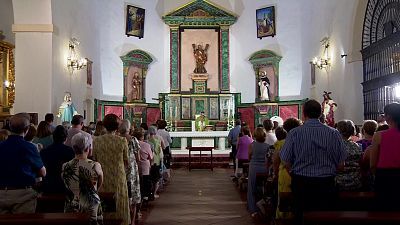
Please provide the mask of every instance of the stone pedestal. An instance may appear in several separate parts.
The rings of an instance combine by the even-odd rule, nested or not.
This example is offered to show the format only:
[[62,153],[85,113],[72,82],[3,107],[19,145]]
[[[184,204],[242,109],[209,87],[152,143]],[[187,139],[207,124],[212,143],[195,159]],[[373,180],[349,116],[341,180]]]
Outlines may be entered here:
[[194,73],[190,75],[193,82],[193,87],[194,93],[205,93],[207,89],[207,82],[209,75],[210,74],[206,74],[208,73],[203,74]]

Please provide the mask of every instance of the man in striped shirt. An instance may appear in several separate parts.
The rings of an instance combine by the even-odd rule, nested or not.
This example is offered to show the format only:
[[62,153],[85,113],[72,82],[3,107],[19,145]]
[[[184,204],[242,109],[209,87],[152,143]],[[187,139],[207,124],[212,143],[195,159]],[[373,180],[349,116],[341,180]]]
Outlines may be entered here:
[[344,144],[342,138],[337,130],[324,125],[317,120],[321,114],[321,105],[315,100],[308,100],[304,105],[303,112],[305,120],[305,124],[290,131],[286,139],[280,154],[281,158],[292,177],[292,189],[294,200],[294,209],[296,224],[301,224],[302,214],[304,210],[316,209],[320,210],[329,207],[335,199],[335,178],[337,169],[342,165],[347,156]]

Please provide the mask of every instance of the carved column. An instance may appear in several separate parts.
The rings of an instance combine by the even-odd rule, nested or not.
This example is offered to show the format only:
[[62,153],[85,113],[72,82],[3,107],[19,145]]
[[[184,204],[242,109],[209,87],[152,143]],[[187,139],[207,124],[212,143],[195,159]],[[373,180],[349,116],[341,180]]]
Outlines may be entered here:
[[177,26],[171,26],[170,29],[170,80],[170,86],[171,90],[169,90],[173,93],[179,93],[180,89],[179,65],[179,27]]
[[220,72],[221,76],[220,81],[220,88],[221,92],[224,92],[229,93],[230,89],[229,74],[229,26],[221,26],[220,29],[221,53],[220,55],[221,59]]

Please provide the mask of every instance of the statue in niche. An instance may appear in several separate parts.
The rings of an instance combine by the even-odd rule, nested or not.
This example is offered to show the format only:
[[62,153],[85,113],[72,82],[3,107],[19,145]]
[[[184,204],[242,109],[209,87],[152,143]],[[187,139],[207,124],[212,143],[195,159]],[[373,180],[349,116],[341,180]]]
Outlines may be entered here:
[[333,101],[331,97],[330,98],[330,94],[332,94],[332,92],[328,92],[324,91],[323,97],[324,99],[321,105],[322,105],[323,115],[324,115],[326,124],[331,127],[334,127],[335,123],[334,116],[334,112],[337,108],[337,103]]
[[59,106],[59,111],[57,116],[61,118],[61,122],[71,122],[73,116],[78,114],[78,112],[76,110],[72,101],[72,97],[70,92],[66,92],[65,97],[64,95],[64,100],[60,107]]
[[209,47],[209,44],[206,44],[205,48],[203,50],[203,46],[199,44],[198,43],[197,48],[195,44],[192,44],[194,55],[194,57],[196,61],[196,67],[194,71],[194,73],[201,74],[207,73],[207,72],[204,66],[207,61],[207,51]]
[[265,101],[269,101],[270,99],[270,80],[269,80],[265,71],[261,71],[263,72],[260,72],[260,81],[258,83],[260,90],[260,100]]
[[141,97],[141,84],[140,77],[138,72],[135,72],[132,78],[131,85],[132,91],[131,89],[130,97],[131,95],[131,100],[139,100]]

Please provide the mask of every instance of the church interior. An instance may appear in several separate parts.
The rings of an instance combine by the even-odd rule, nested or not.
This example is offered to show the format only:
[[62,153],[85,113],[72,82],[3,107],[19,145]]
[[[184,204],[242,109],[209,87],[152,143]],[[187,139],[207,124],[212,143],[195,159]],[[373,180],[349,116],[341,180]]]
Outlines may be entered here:
[[[249,177],[244,178],[245,171],[254,169],[251,161],[242,164],[234,152],[246,127],[252,142],[257,142],[257,130],[264,126],[268,142],[268,130],[265,121],[271,121],[274,127],[270,129],[277,141],[279,127],[285,128],[285,122],[293,118],[305,124],[310,117],[308,105],[313,99],[321,109],[318,118],[323,125],[340,132],[340,121],[351,122],[354,136],[360,142],[364,138],[367,120],[380,125],[386,123],[400,129],[397,103],[400,97],[400,0],[137,0],[0,0],[0,129],[7,130],[13,127],[13,116],[23,112],[29,114],[29,124],[39,130],[41,122],[50,114],[55,118],[52,126],[74,127],[74,119],[80,115],[88,132],[95,131],[98,120],[106,126],[110,114],[117,116],[119,121],[128,121],[132,137],[144,148],[135,128],[156,126],[166,130],[171,143],[160,143],[161,150],[169,149],[155,169],[161,171],[161,183],[153,183],[153,187],[163,186],[161,196],[154,191],[155,201],[143,200],[144,194],[141,183],[142,200],[127,212],[133,219],[128,222],[120,213],[121,201],[109,196],[113,189],[106,189],[98,198],[116,202],[117,219],[104,219],[104,224],[234,224],[349,224],[353,222],[371,224],[399,224],[399,214],[376,210],[374,189],[358,189],[357,194],[347,192],[339,197],[345,207],[337,207],[325,214],[318,209],[301,215],[300,223],[296,209],[291,215],[291,206],[299,199],[285,196],[286,191],[271,191],[278,181],[269,183],[267,172],[249,172]],[[57,200],[39,195],[36,214],[46,216],[34,219],[43,225],[45,220],[53,224],[87,223],[86,219],[75,214],[63,214],[44,204]],[[22,222],[22,217],[12,217],[3,210],[4,201],[0,200],[0,225]],[[98,137],[94,137],[88,154],[96,159],[96,146],[100,146]],[[0,195],[12,186],[6,183],[6,176],[0,176]],[[249,196],[250,185],[261,185],[262,194]],[[389,134],[377,137],[372,133],[370,143],[382,142]],[[279,152],[273,155],[280,157],[277,168],[283,165],[285,154]],[[390,168],[398,169],[396,176],[400,178],[400,165],[397,160]],[[294,132],[284,131],[286,139],[294,140]],[[369,158],[366,174],[372,177]],[[393,151],[399,152],[399,143],[387,141],[396,146]],[[258,210],[252,210],[252,201],[257,201]],[[111,174],[104,166],[104,180]],[[395,111],[387,111],[387,105],[394,105]],[[45,215],[55,213],[54,221]],[[120,195],[119,191],[115,191],[118,199],[128,194]],[[135,171],[141,170],[140,158]],[[145,135],[153,136],[150,127]],[[278,148],[275,142],[266,146]],[[233,135],[238,125],[243,128]],[[157,145],[151,144],[153,155]],[[7,135],[16,135],[12,128]],[[223,198],[225,189],[230,198]],[[165,168],[165,159],[171,164]],[[392,153],[400,159],[400,153]]]

